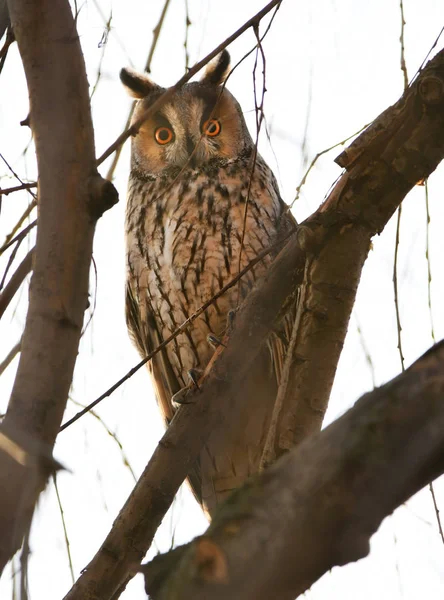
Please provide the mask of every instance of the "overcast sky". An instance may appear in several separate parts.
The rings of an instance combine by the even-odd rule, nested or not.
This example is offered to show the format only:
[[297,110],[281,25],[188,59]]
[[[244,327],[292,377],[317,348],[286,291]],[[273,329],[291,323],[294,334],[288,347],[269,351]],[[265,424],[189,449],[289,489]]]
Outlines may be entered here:
[[[320,0],[316,2],[284,0],[264,44],[266,56],[266,82],[265,111],[270,137],[260,136],[260,151],[276,173],[284,200],[291,203],[307,165],[317,153],[347,138],[397,100],[403,90],[399,41],[401,26],[399,0]],[[76,578],[99,547],[134,483],[127,460],[135,475],[139,476],[163,431],[146,370],[142,370],[96,409],[103,422],[88,414],[58,437],[54,456],[70,469],[58,478]],[[444,597],[444,545],[440,539],[430,492],[425,489],[389,518],[372,540],[371,556],[328,574],[305,595],[312,600],[359,598],[393,600],[439,599]],[[97,275],[91,271],[93,317],[83,337],[71,395],[74,401],[86,404],[95,399],[140,360],[128,338],[124,320],[124,254],[123,227],[130,144],[125,145],[114,180],[121,199],[98,223],[94,253]],[[143,69],[164,0],[87,1],[80,1],[78,25],[91,87],[95,84],[100,64],[101,75],[92,101],[97,153],[101,154],[123,129],[131,103],[118,79],[119,68],[128,65]],[[345,412],[360,395],[400,373],[392,279],[396,222],[392,219],[381,236],[375,239],[363,276],[325,423]],[[407,366],[432,344],[427,272],[425,187],[416,187],[404,202],[398,270],[403,349]],[[70,588],[71,580],[61,519],[53,484],[49,484],[39,503],[31,537],[30,588],[31,599],[59,600]],[[0,78],[0,151],[23,179],[36,177],[33,150],[28,130],[18,125],[27,115],[29,102],[17,47],[13,45]],[[188,0],[191,25],[188,32],[190,65],[198,61],[266,4],[264,0]],[[404,0],[406,60],[409,78],[414,76],[444,25],[443,0]],[[431,294],[435,339],[444,337],[443,207],[444,171],[442,167],[429,178]],[[152,78],[163,86],[173,84],[185,71],[185,0],[171,0],[152,65]],[[203,531],[206,522],[186,487],[162,524],[150,554],[186,541]],[[342,147],[324,155],[312,171],[293,210],[299,221],[316,209],[341,171],[333,161]],[[252,70],[254,54],[233,73],[228,86],[240,102],[252,133],[255,126]],[[0,362],[20,337],[26,313],[27,294],[25,288],[0,324]],[[31,199],[25,192],[3,198],[0,226],[0,244]],[[17,366],[17,358],[0,379],[0,412],[4,412]],[[229,47],[234,64],[255,44],[251,30]],[[122,598],[133,600],[144,598],[142,577],[133,579]],[[0,159],[0,187],[15,185],[14,178]],[[0,598],[11,597],[11,570],[0,580]],[[434,485],[439,506],[444,509],[444,486],[440,480]],[[105,24],[112,11],[111,32],[104,36]],[[70,401],[66,419],[80,409]],[[100,168],[106,176],[109,161]],[[8,257],[1,259],[1,274]],[[442,38],[434,51],[443,48]],[[19,256],[27,251],[24,243]]]

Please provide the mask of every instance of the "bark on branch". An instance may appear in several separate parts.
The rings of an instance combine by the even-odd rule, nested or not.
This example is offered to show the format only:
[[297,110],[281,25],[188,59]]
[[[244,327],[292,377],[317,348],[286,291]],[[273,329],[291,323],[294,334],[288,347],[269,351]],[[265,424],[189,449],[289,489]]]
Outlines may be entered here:
[[118,597],[150,545],[156,530],[210,431],[243,400],[236,395],[237,385],[254,359],[282,307],[293,295],[297,286],[303,281],[299,336],[295,354],[295,366],[281,413],[275,447],[276,457],[321,425],[360,277],[372,236],[381,232],[398,205],[415,183],[428,176],[444,157],[444,99],[435,80],[444,81],[444,52],[440,52],[428,65],[398,103],[387,110],[374,135],[362,141],[359,156],[354,163],[347,163],[348,172],[343,175],[324,204],[299,229],[276,259],[261,286],[252,292],[236,318],[235,327],[228,346],[221,354],[191,404],[179,410],[114,524],[103,545],[66,598],[70,600],[84,598],[101,600]]
[[0,490],[9,490],[2,498],[0,517],[0,571],[20,545],[23,533],[32,515],[34,505],[48,474],[47,462],[60,426],[76,359],[84,312],[88,301],[88,279],[95,222],[102,212],[117,200],[117,193],[97,173],[95,163],[94,140],[85,67],[74,20],[67,0],[42,0],[38,2],[23,0],[9,0],[8,5],[11,21],[23,62],[29,90],[31,123],[36,147],[39,176],[39,206],[38,227],[29,305],[18,370],[7,413],[0,431]]
[[413,494],[444,471],[444,343],[440,342],[404,373],[389,383],[362,397],[352,409],[322,432],[312,436],[234,494],[222,508],[205,534],[186,546],[160,556],[144,567],[147,592],[153,600],[223,600],[292,600],[309,588],[317,579],[331,568],[365,557],[369,551],[369,540],[384,518]]

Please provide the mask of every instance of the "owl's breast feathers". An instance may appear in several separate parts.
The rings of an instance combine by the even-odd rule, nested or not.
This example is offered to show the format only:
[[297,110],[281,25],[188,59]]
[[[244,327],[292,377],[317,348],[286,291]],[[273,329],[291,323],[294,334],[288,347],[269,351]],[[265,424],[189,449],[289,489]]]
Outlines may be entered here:
[[[130,178],[126,223],[128,284],[127,289],[127,319],[130,330],[141,353],[146,355],[230,281],[264,249],[274,243],[279,235],[285,206],[280,199],[273,173],[259,156],[251,178],[251,158],[246,157],[232,161],[226,161],[198,171],[173,172],[171,176],[149,177],[133,171]],[[157,397],[167,421],[172,417],[171,395],[189,382],[187,372],[191,368],[204,369],[214,352],[207,341],[207,334],[223,335],[228,311],[243,298],[272,260],[268,255],[244,276],[242,280],[215,302],[183,333],[176,337],[163,353],[158,354],[150,367],[155,382]],[[268,400],[269,406],[252,419],[251,414],[240,417],[239,424],[247,437],[250,428],[255,449],[247,447],[237,467],[229,447],[237,447],[240,440],[212,439],[213,449],[209,452],[211,466],[206,468],[201,490],[195,490],[200,498],[215,496],[217,485],[222,485],[222,492],[238,486],[244,478],[258,466],[258,430],[262,431],[274,401],[273,397]],[[273,395],[276,385],[270,353],[266,350],[262,357],[261,375],[256,379],[262,394]],[[231,475],[232,482],[217,483],[213,472],[231,473],[233,468],[238,471]],[[218,454],[219,463],[215,463],[214,453]],[[201,465],[205,463],[205,457],[201,455]]]
[[[133,173],[130,182],[127,216],[127,237],[129,281],[138,304],[153,316],[162,339],[168,337],[182,323],[234,277],[240,268],[244,267],[275,240],[283,205],[277,193],[270,170],[259,157],[250,187],[250,170],[247,161],[231,161],[220,167],[210,178],[205,171],[186,171],[177,178],[145,180]],[[191,331],[178,336],[166,351],[176,376],[183,386],[187,381],[186,371],[192,368],[204,368],[213,353],[206,340],[208,333],[221,335],[225,326],[227,312],[237,303],[238,288],[234,287],[211,306],[194,324]],[[242,297],[249,290],[270,259],[266,258],[242,279],[240,286]]]

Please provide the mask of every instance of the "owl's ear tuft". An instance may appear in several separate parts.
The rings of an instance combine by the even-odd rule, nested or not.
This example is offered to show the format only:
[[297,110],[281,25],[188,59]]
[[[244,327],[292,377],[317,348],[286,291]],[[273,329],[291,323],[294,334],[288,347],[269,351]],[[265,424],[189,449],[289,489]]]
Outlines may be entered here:
[[216,58],[207,65],[205,72],[201,80],[202,84],[213,85],[221,85],[225,80],[228,74],[229,69],[230,65],[230,56],[227,50],[225,48]]
[[121,81],[126,88],[130,96],[139,99],[146,97],[153,91],[160,88],[150,79],[147,74],[138,72],[131,68],[123,68],[120,72],[120,77]]

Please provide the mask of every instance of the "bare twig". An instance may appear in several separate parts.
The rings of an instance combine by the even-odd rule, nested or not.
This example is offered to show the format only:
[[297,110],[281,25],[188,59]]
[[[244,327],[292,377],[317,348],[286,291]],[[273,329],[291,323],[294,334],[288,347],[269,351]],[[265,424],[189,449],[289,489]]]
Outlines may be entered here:
[[23,190],[29,190],[37,187],[37,182],[31,182],[27,183],[24,183],[17,186],[2,189],[1,187],[0,190],[0,196],[3,195],[8,195],[15,192]]
[[402,329],[400,317],[399,300],[398,273],[398,256],[400,237],[400,230],[402,210],[402,205],[400,205],[397,214],[397,221],[395,243],[393,274],[394,298],[397,329],[397,343],[401,364],[402,371],[405,371],[405,366],[402,345]]
[[191,25],[192,24],[190,19],[189,12],[188,0],[185,0],[185,38],[184,42],[185,60],[185,71],[187,71],[189,67],[189,52],[188,45],[189,29]]
[[403,75],[404,83],[404,90],[408,87],[409,83],[406,62],[405,57],[404,32],[406,23],[404,16],[404,9],[403,0],[400,0],[401,29],[400,37],[401,55],[400,64]]
[[356,326],[358,334],[363,352],[370,372],[372,383],[373,388],[375,388],[376,384],[375,367],[368,347],[365,340],[358,318],[355,313]]
[[15,171],[13,168],[4,156],[4,155],[0,153],[0,157],[3,161],[15,179],[17,179],[23,187],[23,189],[26,189],[31,196],[36,200],[36,196],[31,190],[31,188],[27,187],[26,186],[26,185]]
[[294,353],[297,339],[299,322],[299,315],[296,315],[293,325],[289,344],[286,351],[284,364],[271,419],[260,463],[259,472],[261,472],[275,461],[276,457],[275,446],[278,429],[278,424],[287,390],[290,375],[290,371],[294,358]]
[[0,377],[20,351],[21,347],[21,338],[9,352],[5,358],[0,364]]
[[435,512],[437,519],[438,526],[441,539],[444,545],[444,535],[441,523],[440,515],[440,511],[439,511],[434,490],[433,483],[430,483],[429,488],[432,498]]
[[18,223],[15,225],[13,230],[7,236],[4,243],[0,248],[0,256],[11,246],[15,243],[21,240],[35,227],[37,223],[37,218],[27,226],[18,234],[14,237],[12,237],[20,226],[23,221],[29,214],[35,205],[30,204],[28,208],[22,216]]
[[32,269],[32,265],[34,249],[31,249],[28,253],[12,276],[8,283],[0,294],[0,319],[14,296],[25,279]]
[[[254,25],[253,28],[257,41],[257,45],[254,65],[253,70],[253,88],[255,108],[256,126],[256,138],[254,146],[246,198],[245,203],[243,216],[242,231],[238,261],[238,272],[241,272],[242,258],[247,221],[248,210],[250,201],[251,189],[254,173],[256,166],[258,151],[258,145],[260,132],[264,117],[264,104],[266,89],[266,61],[265,56],[259,35],[258,25]],[[261,55],[262,65],[262,91],[260,103],[258,103],[256,81],[256,76],[259,54]],[[239,280],[238,293],[238,305],[241,300],[241,288],[240,286],[241,280]],[[273,14],[273,20],[276,13]]]
[[[125,451],[122,443],[116,433],[110,429],[99,414],[93,410],[89,410],[88,413],[97,420],[107,433],[114,441],[117,445],[120,451],[123,463],[128,469],[135,483],[138,480],[133,469],[131,465],[128,457]],[[70,401],[78,407],[87,408],[79,402],[70,397]]]
[[427,284],[428,292],[428,304],[430,320],[430,331],[433,342],[436,343],[436,340],[434,324],[432,306],[432,296],[431,291],[432,273],[431,269],[430,248],[430,217],[429,202],[428,185],[428,181],[426,180],[424,185],[425,193],[426,222],[426,250],[427,272],[428,286]]
[[309,174],[316,164],[320,157],[338,147],[343,145],[350,140],[356,136],[367,128],[369,124],[366,124],[357,131],[346,138],[323,150],[317,153],[311,162],[304,174],[295,191],[295,196],[293,200],[289,206],[289,210],[294,206],[295,202],[299,199],[302,188],[305,184],[307,180]]
[[106,50],[108,46],[107,41],[111,29],[112,15],[112,10],[108,19],[105,25],[105,29],[102,34],[102,38],[98,45],[101,49],[101,54],[97,70],[97,74],[96,79],[91,91],[90,96],[90,101],[91,101],[96,91],[100,81],[102,74],[102,66],[105,55]]

